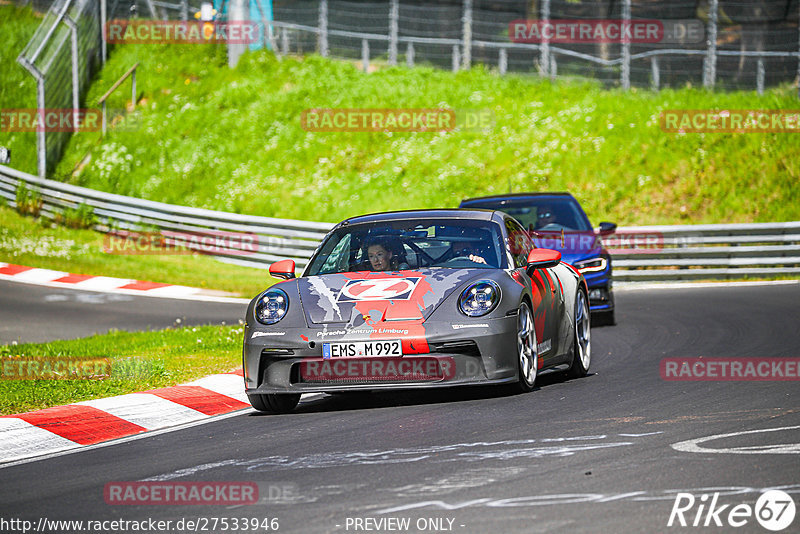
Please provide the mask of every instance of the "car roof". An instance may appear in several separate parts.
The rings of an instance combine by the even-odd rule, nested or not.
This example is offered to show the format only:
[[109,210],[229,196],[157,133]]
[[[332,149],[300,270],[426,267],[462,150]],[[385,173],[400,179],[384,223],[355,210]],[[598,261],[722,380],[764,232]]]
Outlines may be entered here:
[[477,197],[469,198],[462,200],[461,205],[473,202],[477,202],[491,200],[508,200],[524,198],[549,197],[568,197],[578,201],[570,192],[523,192],[521,193],[511,193]]
[[393,211],[362,215],[349,218],[341,222],[337,227],[343,225],[368,223],[375,222],[397,220],[432,219],[452,219],[493,220],[495,216],[498,212],[494,210],[482,209],[468,209],[448,208],[446,209],[428,209]]

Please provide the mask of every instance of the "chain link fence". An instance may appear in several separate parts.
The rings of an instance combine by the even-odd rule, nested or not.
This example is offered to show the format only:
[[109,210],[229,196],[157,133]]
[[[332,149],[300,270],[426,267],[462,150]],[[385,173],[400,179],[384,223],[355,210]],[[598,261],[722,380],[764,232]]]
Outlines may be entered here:
[[[758,89],[784,83],[800,83],[800,0],[519,0],[371,0],[273,0],[272,5],[273,21],[262,20],[270,47],[280,54],[316,54],[359,61],[366,72],[372,62],[423,64],[455,70],[482,63],[502,74],[509,72],[557,77],[569,76],[594,77],[608,86],[677,87],[688,84],[729,89]],[[78,109],[89,79],[102,62],[106,52],[101,30],[103,20],[131,17],[186,20],[200,9],[201,0],[18,0],[49,11],[18,61],[37,79],[37,101],[39,109]],[[592,39],[576,42],[550,37],[522,42],[510,33],[513,21],[536,21],[549,23],[628,24],[638,21],[655,21],[672,32],[668,37],[654,40]],[[39,176],[44,178],[59,159],[70,132],[38,132]],[[214,0],[223,21],[233,0]],[[258,0],[258,12],[264,14],[266,0]]]
[[[35,9],[44,13],[42,22],[18,58],[18,62],[33,76],[37,84],[37,109],[40,114],[45,110],[69,110],[78,116],[89,84],[94,74],[104,62],[107,52],[102,32],[103,20],[134,17],[186,19],[193,8],[199,9],[200,0],[179,0],[174,3],[162,2],[155,0],[20,0],[19,5],[30,5]],[[55,167],[72,132],[62,128],[47,128],[39,127],[37,133],[38,175],[43,178]]]
[[[503,72],[530,73],[554,77],[571,75],[596,78],[611,86],[677,87],[689,84],[730,89],[762,89],[769,85],[796,82],[800,77],[800,34],[798,30],[799,0],[793,0],[581,0],[459,0],[432,2],[390,0],[386,1],[322,0],[274,1],[278,51],[295,54],[315,53],[361,61],[366,71],[369,61],[423,63],[456,70],[479,62]],[[673,30],[669,38],[651,42],[597,39],[593,42],[564,42],[543,39],[537,42],[517,42],[510,34],[510,23],[522,20],[545,20],[554,23],[653,20]],[[689,29],[700,27],[699,37]]]

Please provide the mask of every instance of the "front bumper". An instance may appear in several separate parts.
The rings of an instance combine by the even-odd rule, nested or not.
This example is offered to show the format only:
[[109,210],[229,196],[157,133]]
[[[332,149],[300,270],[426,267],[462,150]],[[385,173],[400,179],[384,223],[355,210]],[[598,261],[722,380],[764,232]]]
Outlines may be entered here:
[[[517,380],[516,315],[489,320],[477,320],[465,325],[449,323],[434,325],[426,324],[425,344],[415,343],[420,352],[392,358],[343,358],[323,359],[322,354],[322,341],[367,341],[365,337],[322,337],[323,329],[278,329],[259,326],[246,325],[243,358],[245,389],[247,394],[278,394],[390,389],[413,389],[513,382]],[[254,340],[253,332],[260,332]]]

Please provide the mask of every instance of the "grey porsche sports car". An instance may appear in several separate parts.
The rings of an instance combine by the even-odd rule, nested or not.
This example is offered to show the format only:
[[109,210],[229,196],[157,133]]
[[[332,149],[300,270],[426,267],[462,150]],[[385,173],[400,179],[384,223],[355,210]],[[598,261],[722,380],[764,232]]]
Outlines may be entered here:
[[285,259],[270,266],[270,274],[284,280],[253,298],[246,313],[243,354],[245,390],[253,407],[260,411],[287,412],[296,406],[302,393],[421,388],[487,384],[515,384],[523,393],[532,390],[538,373],[545,369],[565,370],[572,378],[586,375],[591,361],[590,324],[586,281],[571,265],[560,262],[560,252],[537,248],[517,220],[500,211],[455,209],[402,211],[353,217],[340,223],[323,239],[299,279],[295,277],[295,261]]

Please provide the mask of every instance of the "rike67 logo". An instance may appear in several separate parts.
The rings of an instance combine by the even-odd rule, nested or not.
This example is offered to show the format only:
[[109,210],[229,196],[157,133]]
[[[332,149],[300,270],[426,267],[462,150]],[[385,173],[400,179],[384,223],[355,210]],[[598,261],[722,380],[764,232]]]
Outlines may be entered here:
[[795,517],[796,507],[792,497],[786,492],[779,490],[769,490],[760,495],[754,506],[744,503],[733,505],[719,503],[720,492],[716,492],[711,495],[704,493],[698,499],[692,493],[677,493],[667,524],[668,528],[674,525],[697,527],[722,526],[737,528],[751,523],[753,518],[765,529],[775,532],[782,531],[791,525]]
[[420,279],[419,277],[411,277],[407,278],[392,278],[357,280],[349,280],[342,289],[337,300],[341,302],[366,301],[387,300],[409,300]]

